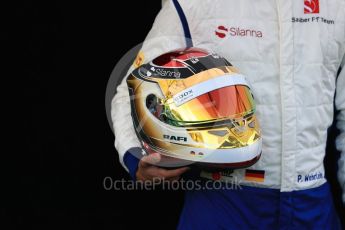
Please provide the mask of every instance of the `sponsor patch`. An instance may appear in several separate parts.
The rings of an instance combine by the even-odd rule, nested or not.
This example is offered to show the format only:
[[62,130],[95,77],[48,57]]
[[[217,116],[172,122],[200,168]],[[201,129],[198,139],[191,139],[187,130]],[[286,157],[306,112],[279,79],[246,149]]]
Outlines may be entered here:
[[228,170],[226,170],[218,172],[213,172],[211,175],[213,180],[219,180],[225,177],[226,178],[233,178],[233,175],[232,175],[234,171],[230,169]]
[[323,18],[323,17],[316,16],[310,17],[310,16],[308,17],[292,17],[291,22],[294,23],[318,23],[331,24],[335,24],[335,21],[330,19]]
[[216,36],[222,39],[228,37],[226,36],[237,37],[246,37],[261,38],[263,37],[263,33],[261,30],[250,28],[245,28],[233,26],[229,26],[219,25],[214,32]]
[[318,14],[320,11],[319,4],[319,0],[304,0],[304,14]]

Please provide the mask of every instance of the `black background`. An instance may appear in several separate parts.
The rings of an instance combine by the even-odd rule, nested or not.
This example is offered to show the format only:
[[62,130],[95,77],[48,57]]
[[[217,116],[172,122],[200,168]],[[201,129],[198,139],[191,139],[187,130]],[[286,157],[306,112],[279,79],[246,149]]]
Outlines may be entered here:
[[[119,163],[117,155],[113,146],[114,139],[105,114],[104,100],[106,85],[111,72],[119,59],[131,48],[143,41],[151,26],[155,17],[159,10],[161,1],[121,1],[121,5],[116,5],[117,1],[107,2],[62,2],[56,1],[26,2],[16,6],[14,14],[15,22],[10,28],[21,50],[20,59],[24,61],[26,91],[28,107],[25,113],[26,121],[23,128],[27,131],[22,140],[28,148],[18,165],[21,169],[19,183],[20,187],[11,195],[16,198],[7,203],[6,209],[2,209],[2,213],[6,220],[6,229],[32,228],[57,229],[74,227],[100,229],[131,229],[137,226],[161,229],[174,229],[183,203],[183,192],[161,191],[108,191],[103,188],[103,179],[108,176],[114,179],[129,178]],[[327,161],[328,173],[335,196],[335,203],[340,211],[340,190],[336,180],[336,160],[339,154],[334,150],[334,137],[337,131],[333,128],[330,133]]]
[[122,1],[120,6],[114,1],[105,3],[100,1],[88,2],[71,2],[50,1],[32,2],[28,1],[17,5],[15,15],[10,18],[14,20],[11,30],[20,49],[25,71],[25,101],[29,103],[28,110],[24,110],[26,119],[24,130],[30,130],[21,135],[21,141],[30,148],[20,158],[20,187],[17,181],[13,182],[17,188],[11,195],[15,197],[3,212],[5,216],[7,228],[60,229],[73,227],[99,229],[132,229],[137,226],[161,229],[174,229],[178,219],[183,200],[183,192],[141,191],[108,191],[103,188],[103,181],[106,176],[115,179],[130,178],[119,163],[117,154],[114,147],[114,136],[108,124],[104,107],[106,85],[115,64],[127,51],[144,40],[161,6],[161,1]]

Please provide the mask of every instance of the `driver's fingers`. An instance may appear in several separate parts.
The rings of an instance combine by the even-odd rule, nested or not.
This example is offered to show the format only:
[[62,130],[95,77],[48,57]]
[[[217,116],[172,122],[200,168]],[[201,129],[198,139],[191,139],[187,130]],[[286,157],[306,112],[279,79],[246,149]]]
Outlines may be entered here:
[[167,169],[157,168],[157,175],[158,175],[163,178],[168,179],[179,177],[184,173],[189,170],[189,167],[184,167],[180,168],[171,170]]
[[155,165],[159,163],[161,159],[161,155],[158,153],[153,153],[148,155],[147,155],[141,158],[140,162],[139,163],[142,168],[151,167],[149,166]]

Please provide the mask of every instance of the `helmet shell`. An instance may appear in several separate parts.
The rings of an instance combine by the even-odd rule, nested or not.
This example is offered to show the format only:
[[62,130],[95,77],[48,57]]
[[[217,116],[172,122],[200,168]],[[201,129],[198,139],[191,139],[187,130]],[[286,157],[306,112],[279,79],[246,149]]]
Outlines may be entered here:
[[127,78],[128,91],[131,97],[131,113],[136,133],[146,152],[158,152],[168,157],[169,161],[162,163],[164,167],[176,167],[194,163],[206,168],[241,168],[248,167],[256,162],[260,158],[262,144],[260,128],[255,112],[255,102],[246,78],[224,58],[216,54],[205,50],[192,47],[192,48],[175,50],[161,55],[150,62],[135,69]]

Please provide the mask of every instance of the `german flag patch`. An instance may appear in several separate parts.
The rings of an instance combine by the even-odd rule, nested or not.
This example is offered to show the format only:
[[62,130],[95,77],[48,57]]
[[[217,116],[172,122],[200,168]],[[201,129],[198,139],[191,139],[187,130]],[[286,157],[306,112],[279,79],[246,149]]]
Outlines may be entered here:
[[265,172],[264,170],[252,170],[246,169],[245,174],[245,180],[247,181],[264,182]]

